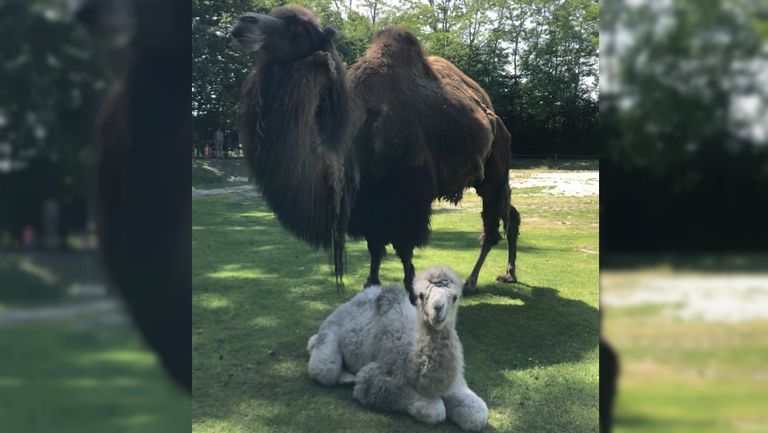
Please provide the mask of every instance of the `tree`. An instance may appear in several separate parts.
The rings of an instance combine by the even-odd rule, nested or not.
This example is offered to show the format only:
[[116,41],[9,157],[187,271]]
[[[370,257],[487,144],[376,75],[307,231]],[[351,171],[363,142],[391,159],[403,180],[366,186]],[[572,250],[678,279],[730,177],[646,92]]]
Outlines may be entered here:
[[[414,0],[390,3],[380,0],[347,1],[343,0],[303,0],[296,3],[311,9],[324,25],[331,25],[338,30],[337,47],[343,62],[349,66],[362,56],[377,31],[386,26],[395,25],[408,28],[416,34],[429,54],[445,57],[467,73],[487,90],[499,114],[513,133],[513,148],[516,153],[571,153],[596,155],[597,151],[597,92],[598,4],[596,0]],[[230,127],[236,123],[238,94],[242,79],[249,68],[248,59],[230,49],[227,32],[236,16],[245,11],[263,12],[282,4],[283,0],[250,2],[241,0],[222,1],[198,0],[194,5],[193,40],[193,107],[196,146],[202,147],[217,126]]]
[[603,191],[603,232],[609,248],[743,248],[763,246],[768,243],[768,233],[754,233],[749,227],[761,227],[768,218],[764,204],[768,189],[768,136],[757,133],[766,117],[747,118],[741,114],[741,105],[749,98],[765,108],[768,95],[757,71],[766,66],[766,35],[760,31],[768,12],[760,3],[725,0],[678,1],[663,7],[651,4],[623,9],[610,7],[612,38],[621,32],[633,38],[624,38],[620,49],[611,49],[610,85],[601,116],[603,150],[602,177],[613,179]]
[[0,61],[4,66],[0,71],[0,148],[0,238],[17,238],[22,227],[29,224],[39,229],[42,202],[50,196],[64,205],[65,218],[68,203],[83,195],[84,183],[93,154],[91,143],[94,115],[112,74],[107,62],[111,58],[92,42],[84,30],[73,23],[63,4],[42,1],[8,0],[0,3]]

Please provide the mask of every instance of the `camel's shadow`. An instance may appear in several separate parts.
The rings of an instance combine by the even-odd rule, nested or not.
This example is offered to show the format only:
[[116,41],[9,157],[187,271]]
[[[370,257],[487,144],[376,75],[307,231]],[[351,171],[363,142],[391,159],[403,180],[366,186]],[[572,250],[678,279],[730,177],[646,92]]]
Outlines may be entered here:
[[[582,360],[584,353],[597,348],[599,329],[599,311],[584,302],[560,297],[557,289],[546,287],[530,286],[524,283],[517,283],[512,286],[496,283],[489,287],[480,288],[481,292],[494,295],[489,302],[475,303],[461,307],[458,329],[467,354],[482,364],[493,364],[502,369],[523,369]],[[482,350],[482,348],[505,345],[505,352]],[[468,369],[473,369],[468,360]],[[481,354],[488,354],[484,359]]]

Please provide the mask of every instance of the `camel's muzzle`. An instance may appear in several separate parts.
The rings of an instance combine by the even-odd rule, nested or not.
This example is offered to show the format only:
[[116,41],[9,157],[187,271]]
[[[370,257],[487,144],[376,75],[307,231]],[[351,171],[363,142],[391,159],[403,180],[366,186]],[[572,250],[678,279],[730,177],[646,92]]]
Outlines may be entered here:
[[256,52],[263,46],[267,38],[270,34],[283,28],[284,24],[282,20],[266,15],[251,13],[247,13],[238,18],[238,19],[230,31],[234,46],[249,52]]

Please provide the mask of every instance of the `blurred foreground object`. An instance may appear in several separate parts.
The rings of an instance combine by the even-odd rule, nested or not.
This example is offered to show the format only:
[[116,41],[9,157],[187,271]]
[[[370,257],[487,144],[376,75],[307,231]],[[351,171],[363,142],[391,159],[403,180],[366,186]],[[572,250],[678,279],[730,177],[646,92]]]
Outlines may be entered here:
[[600,415],[600,433],[608,433],[612,432],[613,413],[616,397],[617,380],[619,371],[618,359],[614,350],[601,338],[599,345],[600,349],[599,358],[600,392],[600,405],[599,409]]
[[[178,384],[191,392],[191,199],[189,188],[191,181],[189,164],[191,76],[190,4],[179,0],[157,1],[83,0],[76,15],[100,38],[106,34],[109,41],[128,42],[127,64],[119,86],[106,99],[99,115],[97,140],[100,152],[96,177],[97,197],[96,209],[100,242],[108,274],[126,302],[133,317],[149,345],[159,354],[164,366]],[[113,28],[110,24],[115,22],[121,24]]]

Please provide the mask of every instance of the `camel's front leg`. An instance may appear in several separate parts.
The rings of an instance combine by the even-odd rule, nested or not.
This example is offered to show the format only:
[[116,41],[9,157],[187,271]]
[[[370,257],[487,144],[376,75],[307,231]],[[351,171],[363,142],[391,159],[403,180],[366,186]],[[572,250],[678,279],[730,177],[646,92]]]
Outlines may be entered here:
[[375,241],[368,240],[367,243],[368,250],[371,258],[369,275],[364,287],[380,285],[379,272],[381,262],[386,253],[385,245]]
[[488,408],[484,401],[471,390],[468,387],[464,378],[463,377],[451,391],[443,397],[447,413],[447,417],[452,420],[464,430],[471,431],[481,431],[487,422],[488,416]]
[[406,412],[422,422],[433,424],[444,421],[446,417],[446,410],[442,400],[425,398],[417,393],[411,388],[396,381],[384,371],[378,363],[370,363],[361,369],[357,374],[353,397],[365,405],[385,412]]

